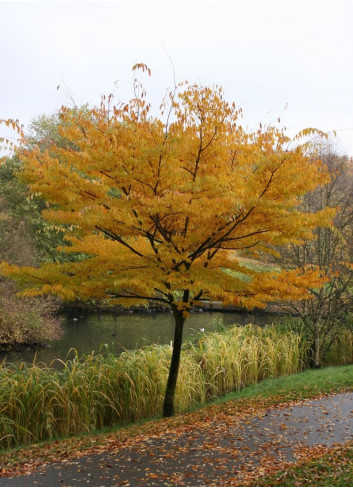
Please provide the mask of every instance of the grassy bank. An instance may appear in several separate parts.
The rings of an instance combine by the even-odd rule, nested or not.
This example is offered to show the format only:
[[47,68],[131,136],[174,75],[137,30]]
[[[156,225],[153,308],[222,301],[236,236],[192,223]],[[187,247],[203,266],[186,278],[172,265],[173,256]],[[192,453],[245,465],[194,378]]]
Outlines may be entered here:
[[[60,370],[38,365],[3,366],[0,370],[0,432],[1,446],[5,448],[60,437],[70,436],[136,420],[158,416],[161,412],[171,353],[171,347],[154,345],[140,350],[124,352],[118,359],[111,354],[91,356],[66,362]],[[241,328],[235,327],[227,331],[202,336],[197,343],[189,343],[184,346],[176,396],[176,408],[180,413],[195,405],[268,378],[272,378],[299,371],[302,367],[302,345],[300,336],[292,332],[284,332],[274,326],[265,328],[250,325]]]

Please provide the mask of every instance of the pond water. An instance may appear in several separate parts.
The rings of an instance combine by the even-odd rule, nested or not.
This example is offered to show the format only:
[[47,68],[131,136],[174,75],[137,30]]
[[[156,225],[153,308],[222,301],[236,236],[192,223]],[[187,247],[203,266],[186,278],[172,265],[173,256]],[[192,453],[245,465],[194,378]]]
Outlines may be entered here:
[[[53,341],[46,347],[35,350],[29,349],[24,351],[0,352],[0,360],[6,357],[6,362],[32,362],[36,354],[36,361],[50,364],[54,359],[66,359],[70,348],[76,349],[79,355],[93,352],[98,353],[103,344],[103,350],[107,347],[117,355],[125,350],[135,349],[152,343],[163,344],[169,344],[173,338],[174,326],[174,319],[172,314],[167,312],[161,313],[148,313],[100,314],[86,314],[80,313],[63,315],[63,334],[60,340]],[[184,329],[184,339],[190,338],[203,328],[205,333],[217,330],[217,323],[221,320],[226,327],[235,324],[243,325],[251,323],[262,325],[278,321],[279,317],[265,313],[261,314],[226,312],[193,312],[186,322]]]

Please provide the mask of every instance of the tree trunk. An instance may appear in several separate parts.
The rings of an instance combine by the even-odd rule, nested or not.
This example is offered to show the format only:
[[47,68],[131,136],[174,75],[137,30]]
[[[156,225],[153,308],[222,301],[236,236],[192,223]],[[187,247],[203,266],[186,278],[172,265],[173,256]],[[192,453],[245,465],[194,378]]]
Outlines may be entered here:
[[177,310],[177,308],[173,307],[173,312],[175,320],[174,341],[173,345],[173,349],[170,367],[165,396],[163,410],[163,417],[171,417],[174,413],[174,400],[177,380],[179,368],[181,351],[183,330],[185,319],[182,314],[182,311]]
[[321,366],[321,346],[320,329],[318,324],[316,324],[315,327],[315,332],[313,346],[313,367],[316,368],[320,368]]

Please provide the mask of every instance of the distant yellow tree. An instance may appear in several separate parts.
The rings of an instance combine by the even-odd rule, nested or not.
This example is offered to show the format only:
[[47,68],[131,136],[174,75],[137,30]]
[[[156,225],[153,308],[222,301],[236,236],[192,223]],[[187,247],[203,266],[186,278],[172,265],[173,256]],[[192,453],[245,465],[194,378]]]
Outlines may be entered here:
[[[135,97],[129,103],[112,106],[110,97],[93,110],[82,112],[65,108],[61,110],[61,136],[74,143],[67,148],[52,147],[43,152],[38,148],[20,149],[18,153],[23,163],[22,177],[30,186],[31,192],[46,199],[53,205],[42,213],[47,221],[71,226],[66,253],[81,253],[84,259],[70,263],[44,264],[39,268],[2,265],[3,272],[21,282],[27,294],[56,294],[66,299],[109,298],[112,303],[130,304],[157,301],[171,307],[175,320],[175,330],[171,363],[164,404],[164,416],[172,416],[181,351],[183,327],[191,307],[201,300],[212,299],[247,308],[264,307],[269,300],[307,297],[308,287],[320,286],[322,280],[313,270],[276,272],[261,272],[244,267],[238,257],[245,251],[251,254],[272,252],[274,246],[309,238],[313,229],[328,222],[327,212],[305,213],[297,209],[300,197],[328,179],[321,164],[306,157],[303,148],[288,149],[289,140],[280,129],[271,126],[249,134],[238,122],[241,110],[224,100],[222,89],[182,83],[166,96],[162,104],[160,117],[151,117],[144,90],[135,77]],[[136,65],[134,69],[150,70],[144,65]],[[305,130],[302,135],[307,136],[313,130]]]

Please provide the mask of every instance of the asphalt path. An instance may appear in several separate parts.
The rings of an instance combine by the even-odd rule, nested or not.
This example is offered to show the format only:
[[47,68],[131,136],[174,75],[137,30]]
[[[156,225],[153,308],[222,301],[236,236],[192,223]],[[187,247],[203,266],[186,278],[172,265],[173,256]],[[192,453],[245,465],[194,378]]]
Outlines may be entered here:
[[296,462],[299,452],[308,447],[324,448],[353,441],[353,392],[334,395],[315,400],[307,401],[284,407],[267,409],[244,419],[237,416],[223,416],[216,415],[203,424],[187,426],[183,429],[166,431],[162,433],[145,436],[133,436],[112,449],[68,459],[57,463],[50,463],[36,468],[35,472],[15,477],[0,477],[0,487],[25,487],[42,486],[49,487],[72,486],[132,486],[136,487],[165,486],[220,486],[239,485],[254,473],[258,474],[265,473],[268,467],[282,467],[287,463]]

